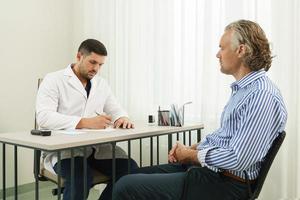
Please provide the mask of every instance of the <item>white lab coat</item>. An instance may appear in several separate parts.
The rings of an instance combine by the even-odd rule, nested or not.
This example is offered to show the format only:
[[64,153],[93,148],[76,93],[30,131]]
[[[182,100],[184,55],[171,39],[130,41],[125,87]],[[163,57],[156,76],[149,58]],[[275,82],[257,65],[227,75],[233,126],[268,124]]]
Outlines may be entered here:
[[[40,128],[55,130],[66,129],[74,129],[82,117],[92,117],[96,116],[96,113],[102,113],[104,112],[111,116],[113,121],[123,116],[127,116],[127,114],[121,107],[112,93],[110,88],[104,79],[97,75],[91,80],[91,89],[88,99],[87,94],[82,84],[69,65],[66,69],[47,74],[40,85],[37,96],[36,105],[36,112],[37,122]],[[95,159],[111,159],[112,155],[112,147],[109,143],[102,145],[98,145],[95,149]],[[53,167],[57,161],[57,153],[45,153],[44,155],[44,162],[45,168],[55,173]],[[116,158],[127,158],[126,153],[121,148],[117,147],[116,150]],[[61,159],[70,158],[70,151],[61,151]],[[74,151],[74,156],[83,156],[83,151],[79,149]],[[88,148],[87,151],[88,157],[92,152],[92,148]]]

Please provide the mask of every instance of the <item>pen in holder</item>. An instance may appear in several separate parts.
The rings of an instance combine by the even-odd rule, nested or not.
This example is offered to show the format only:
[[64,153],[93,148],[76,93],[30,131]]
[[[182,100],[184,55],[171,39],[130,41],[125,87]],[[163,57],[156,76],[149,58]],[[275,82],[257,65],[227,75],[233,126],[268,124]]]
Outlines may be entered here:
[[186,105],[191,103],[193,102],[188,102],[184,104],[179,108],[178,108],[177,104],[171,104],[170,115],[170,121],[171,126],[183,126],[184,124],[184,118],[185,112],[184,114],[185,106]]
[[170,120],[169,115],[170,111],[168,110],[160,110],[160,109],[159,107],[158,114],[158,125],[161,126],[170,126]]

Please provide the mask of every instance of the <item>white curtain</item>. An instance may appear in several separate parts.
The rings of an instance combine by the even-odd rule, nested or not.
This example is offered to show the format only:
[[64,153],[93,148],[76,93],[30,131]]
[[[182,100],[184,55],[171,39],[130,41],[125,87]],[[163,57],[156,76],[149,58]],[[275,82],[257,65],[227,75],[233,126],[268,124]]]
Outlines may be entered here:
[[268,74],[281,90],[288,108],[289,117],[286,129],[287,137],[272,167],[259,199],[286,199],[291,200],[300,198],[300,174],[298,169],[300,164],[300,149],[297,144],[300,140],[298,135],[300,106],[299,107],[300,88],[299,75],[300,39],[300,18],[299,14],[300,4],[298,0],[281,1],[277,0],[154,0],[98,0],[78,1],[74,5],[74,49],[84,39],[93,37],[101,40],[108,48],[108,59],[101,72],[108,80],[120,102],[127,110],[132,118],[136,120],[146,120],[148,114],[156,114],[159,105],[167,110],[172,102],[180,104],[190,100],[193,104],[186,106],[186,119],[203,122],[205,126],[205,135],[218,127],[221,112],[230,95],[229,84],[235,80],[231,77],[220,73],[218,61],[215,56],[218,50],[219,40],[226,25],[231,22],[242,18],[257,21],[264,29],[272,45],[272,49],[275,56],[272,67]]

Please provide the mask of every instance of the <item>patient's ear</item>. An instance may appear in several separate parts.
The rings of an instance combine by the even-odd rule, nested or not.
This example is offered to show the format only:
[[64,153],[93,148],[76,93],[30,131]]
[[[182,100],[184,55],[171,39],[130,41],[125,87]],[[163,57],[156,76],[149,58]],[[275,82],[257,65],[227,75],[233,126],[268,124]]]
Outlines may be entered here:
[[246,45],[242,44],[240,44],[237,49],[236,52],[237,53],[239,58],[245,57],[244,56],[246,52]]

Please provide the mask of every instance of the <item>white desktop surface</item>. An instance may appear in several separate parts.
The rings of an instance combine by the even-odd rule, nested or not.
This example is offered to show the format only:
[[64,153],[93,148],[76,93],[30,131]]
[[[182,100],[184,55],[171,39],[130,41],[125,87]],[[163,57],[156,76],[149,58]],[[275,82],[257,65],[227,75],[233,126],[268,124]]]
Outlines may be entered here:
[[192,130],[200,129],[204,128],[203,123],[193,123],[187,124],[182,127],[165,126],[149,125],[145,123],[136,123],[134,129],[117,129],[108,131],[82,130],[76,130],[81,133],[72,135],[70,134],[65,134],[60,131],[52,131],[51,136],[36,136],[30,134],[30,130],[17,132],[5,133],[0,133],[0,142],[5,143],[21,146],[43,150],[52,151],[74,147],[87,146],[96,144],[134,139],[145,137],[161,135],[170,133],[187,131]]

